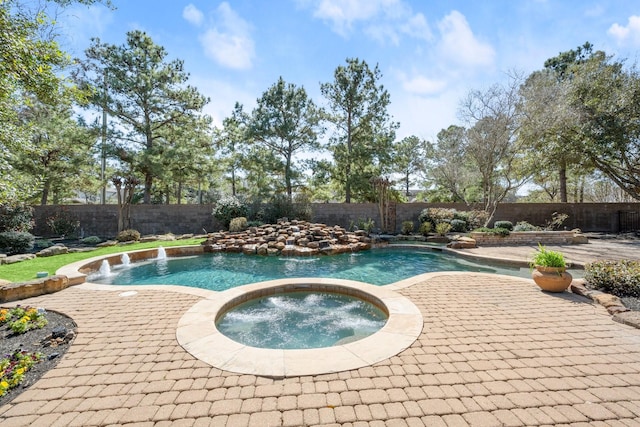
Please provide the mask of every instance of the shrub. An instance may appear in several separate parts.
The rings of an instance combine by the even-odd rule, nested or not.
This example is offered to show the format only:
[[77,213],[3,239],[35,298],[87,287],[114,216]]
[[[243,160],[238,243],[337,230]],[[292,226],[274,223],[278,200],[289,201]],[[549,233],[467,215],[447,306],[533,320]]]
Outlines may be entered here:
[[268,223],[276,223],[278,219],[285,218],[290,220],[294,219],[301,220],[310,220],[312,216],[312,206],[307,196],[303,194],[296,195],[292,203],[285,194],[279,194],[273,196],[269,201],[264,209],[261,209],[261,219]]
[[601,290],[605,292],[613,294],[619,297],[640,297],[640,261],[634,260],[623,260],[619,261],[596,261],[585,265],[585,278],[589,287]]
[[8,255],[27,253],[31,251],[34,246],[35,238],[32,234],[25,232],[8,231],[6,232],[0,233],[0,253],[4,253]]
[[569,216],[568,214],[554,212],[550,221],[547,221],[545,228],[545,230],[551,231],[555,229],[558,229],[565,221]]
[[117,234],[116,239],[118,242],[122,242],[137,241],[140,239],[140,234],[137,230],[131,229],[127,229],[122,231]]
[[517,222],[513,229],[513,231],[519,232],[528,231],[540,231],[540,227],[535,226],[525,221],[519,221],[521,222]]
[[489,213],[483,210],[472,210],[467,212],[467,217],[468,217],[467,221],[469,229],[474,229],[485,225],[489,218]]
[[91,245],[95,245],[101,242],[102,240],[100,237],[96,236],[88,236],[81,240],[81,243]]
[[245,230],[248,226],[248,222],[246,217],[238,217],[232,219],[229,225],[229,231],[233,232],[237,232]]
[[408,235],[412,233],[414,229],[414,225],[413,221],[403,221],[401,226],[401,230],[402,234]]
[[566,267],[564,256],[561,252],[549,250],[543,246],[539,244],[538,249],[533,255],[531,263],[532,267],[538,266],[551,267],[562,268]]
[[428,234],[432,231],[433,227],[431,223],[427,221],[420,224],[419,233],[423,235],[424,236],[428,236]]
[[41,240],[36,240],[34,246],[39,249],[44,249],[53,246],[53,242],[51,240],[43,239],[39,239]]
[[64,209],[60,209],[52,215],[46,219],[46,223],[49,227],[54,235],[70,237],[75,235],[76,232],[80,225],[80,221],[75,217],[70,214]]
[[466,232],[467,230],[467,222],[461,219],[453,219],[450,224],[451,226],[451,231],[456,232]]
[[454,218],[456,211],[455,209],[439,208],[425,208],[419,215],[418,219],[420,223],[429,222],[433,225],[444,222],[448,223]]
[[440,222],[436,224],[435,229],[436,233],[442,236],[443,236],[448,233],[451,229],[451,224],[450,224],[446,222]]
[[212,213],[216,219],[223,223],[224,227],[228,227],[233,218],[242,217],[246,217],[248,212],[247,206],[234,196],[223,196],[217,203]]
[[373,219],[369,218],[366,219],[362,218],[358,218],[356,225],[357,229],[362,230],[363,230],[368,234],[370,234],[375,226],[375,223]]
[[506,229],[512,231],[513,229],[513,223],[510,221],[495,221],[494,226],[494,228],[501,228]]
[[30,206],[23,204],[17,204],[13,205],[7,204],[0,204],[0,232],[12,231],[23,232],[28,232],[34,225],[33,214],[33,210]]
[[507,229],[503,228],[495,228],[481,227],[474,230],[472,231],[476,232],[480,232],[504,237],[508,236],[511,232]]

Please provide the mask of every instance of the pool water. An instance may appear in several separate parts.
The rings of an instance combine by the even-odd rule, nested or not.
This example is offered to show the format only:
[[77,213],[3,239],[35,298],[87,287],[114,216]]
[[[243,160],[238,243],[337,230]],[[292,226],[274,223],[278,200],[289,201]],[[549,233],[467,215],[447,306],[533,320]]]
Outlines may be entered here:
[[530,278],[530,268],[494,266],[483,263],[475,263],[440,251],[427,251],[399,249],[375,249],[366,251],[328,256],[300,257],[273,257],[227,253],[207,254],[197,256],[169,258],[165,260],[152,260],[127,266],[115,266],[109,275],[94,274],[87,279],[93,283],[127,285],[156,284],[169,284],[196,287],[216,291],[221,291],[242,285],[269,280],[302,277],[321,277],[354,280],[376,285],[387,285],[423,273],[441,271],[466,271],[496,273]]
[[358,340],[373,334],[383,327],[387,320],[387,315],[371,303],[347,295],[327,292],[293,292],[254,299],[232,308],[216,322],[217,330],[233,340],[252,347],[276,349],[304,349],[328,347]]

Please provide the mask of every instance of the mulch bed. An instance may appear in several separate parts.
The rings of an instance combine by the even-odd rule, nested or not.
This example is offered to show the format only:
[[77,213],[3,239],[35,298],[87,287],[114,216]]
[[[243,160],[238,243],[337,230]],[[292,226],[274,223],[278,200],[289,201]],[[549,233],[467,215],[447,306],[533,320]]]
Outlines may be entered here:
[[[67,316],[53,311],[46,311],[45,316],[48,322],[46,326],[40,329],[34,329],[19,335],[13,333],[6,323],[0,329],[0,358],[5,358],[17,350],[21,349],[29,353],[38,352],[43,354],[41,361],[32,366],[25,374],[23,382],[16,387],[9,390],[5,395],[0,397],[0,406],[10,402],[56,365],[69,348],[72,341],[67,343],[63,338],[53,339],[55,329],[56,336],[61,334],[64,327],[65,335],[71,332],[75,333],[77,326],[73,320]],[[68,334],[67,341],[72,336]]]

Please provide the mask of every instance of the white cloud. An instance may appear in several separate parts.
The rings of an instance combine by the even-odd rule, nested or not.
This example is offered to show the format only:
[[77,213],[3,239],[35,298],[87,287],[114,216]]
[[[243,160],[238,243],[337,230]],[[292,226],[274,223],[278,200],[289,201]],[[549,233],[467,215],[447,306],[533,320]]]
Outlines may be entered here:
[[420,13],[413,14],[411,7],[404,0],[298,0],[298,6],[313,9],[313,16],[323,20],[329,24],[334,32],[346,38],[354,31],[357,23],[361,23],[365,34],[382,44],[389,43],[398,46],[402,34],[415,38],[429,40],[431,36],[431,31],[424,16]]
[[433,37],[429,26],[425,17],[421,12],[410,17],[401,27],[402,32],[413,37],[417,39],[422,39],[426,41],[430,41]]
[[398,76],[403,88],[406,92],[417,95],[428,96],[435,95],[442,92],[447,86],[447,81],[440,79],[432,79],[421,75],[417,75],[410,78],[402,73]]
[[492,65],[495,57],[495,52],[492,46],[477,39],[474,35],[464,15],[455,10],[446,16],[438,23],[438,27],[441,33],[441,39],[439,47],[442,54],[450,60],[461,65],[473,65],[487,66]]
[[204,20],[204,16],[202,12],[198,8],[192,4],[188,4],[183,10],[182,17],[190,23],[196,26],[200,26]]
[[236,69],[248,69],[252,67],[252,60],[255,55],[254,42],[251,36],[251,27],[249,23],[243,19],[231,8],[227,2],[222,2],[215,11],[215,25],[204,32],[199,38],[207,57],[211,58],[219,64],[226,67]]
[[633,15],[628,18],[628,23],[626,26],[622,26],[615,22],[608,30],[608,34],[614,38],[620,44],[624,44],[628,42],[633,45],[640,45],[640,16]]

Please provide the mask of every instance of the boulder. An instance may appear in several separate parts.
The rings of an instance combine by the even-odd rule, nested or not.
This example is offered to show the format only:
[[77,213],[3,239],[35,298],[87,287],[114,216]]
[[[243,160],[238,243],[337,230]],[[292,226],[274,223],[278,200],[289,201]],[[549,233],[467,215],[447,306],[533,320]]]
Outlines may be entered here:
[[47,257],[62,254],[67,254],[69,249],[65,246],[60,244],[56,244],[56,245],[51,246],[40,251],[36,253],[37,258],[38,257]]
[[468,237],[461,237],[447,244],[447,247],[454,249],[475,248],[476,246],[476,240]]
[[7,256],[4,261],[5,264],[11,264],[28,260],[33,259],[37,256],[34,254],[16,254],[18,255]]

